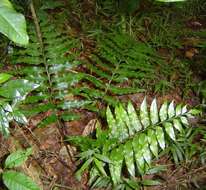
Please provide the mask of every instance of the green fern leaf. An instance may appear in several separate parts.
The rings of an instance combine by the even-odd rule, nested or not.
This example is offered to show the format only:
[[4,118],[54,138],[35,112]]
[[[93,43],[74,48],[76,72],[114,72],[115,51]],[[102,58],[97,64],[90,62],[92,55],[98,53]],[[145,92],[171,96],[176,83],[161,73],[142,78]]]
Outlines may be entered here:
[[142,128],[142,126],[136,113],[136,111],[133,106],[131,102],[129,102],[127,108],[127,110],[129,118],[130,123],[129,127],[130,126],[129,128],[131,128],[130,131],[131,129],[134,133],[140,131]]
[[[175,106],[173,101],[170,103],[164,102],[159,110],[155,98],[150,105],[150,111],[148,111],[148,106],[145,97],[140,107],[139,114],[134,108],[130,101],[126,110],[122,104],[115,105],[114,114],[108,106],[106,114],[109,130],[105,132],[109,135],[104,135],[104,140],[101,142],[101,135],[99,131],[96,141],[100,143],[97,147],[99,151],[108,157],[110,161],[108,162],[104,162],[100,159],[98,159],[98,166],[93,166],[91,175],[92,179],[91,182],[96,179],[100,179],[102,175],[110,176],[114,187],[115,187],[122,183],[125,169],[133,179],[137,174],[144,175],[151,167],[153,157],[158,157],[160,152],[166,148],[171,142],[175,142],[179,132],[184,131],[184,126],[188,126],[188,114],[191,112],[186,109],[186,106],[179,105]],[[177,155],[175,150],[173,150],[174,156],[181,160],[181,155]],[[109,167],[109,173],[105,168]],[[92,154],[88,158],[92,158]],[[101,166],[99,162],[102,162]]]
[[152,101],[150,108],[150,113],[151,123],[154,124],[158,123],[159,119],[158,113],[158,109],[157,105],[156,98]]
[[140,115],[141,121],[143,125],[145,128],[149,126],[150,124],[149,114],[147,108],[147,104],[146,97],[145,97],[140,107]]

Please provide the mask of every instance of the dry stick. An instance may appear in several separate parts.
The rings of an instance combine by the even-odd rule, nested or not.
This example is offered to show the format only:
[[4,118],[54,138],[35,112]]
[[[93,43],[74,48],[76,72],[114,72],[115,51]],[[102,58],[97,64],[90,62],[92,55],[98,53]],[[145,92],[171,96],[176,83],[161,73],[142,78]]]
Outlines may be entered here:
[[[46,179],[45,180],[43,179],[43,183],[48,185],[51,184],[52,180],[53,182],[53,179],[47,176],[42,175],[42,177]],[[53,187],[58,187],[71,190],[74,190],[74,188],[67,186],[56,183],[55,184],[54,182]]]
[[[56,183],[54,183],[52,187],[56,187],[65,189],[70,190],[74,190],[74,188],[67,186]],[[44,183],[48,185],[51,183],[45,181]]]
[[[46,62],[46,59],[44,51],[44,47],[42,39],[42,35],[39,24],[38,20],[34,6],[33,1],[31,1],[30,6],[31,11],[32,15],[35,25],[38,38],[38,39],[40,43],[41,50],[43,57],[44,65],[46,69],[47,76],[49,81],[50,88],[49,90],[52,95],[52,84],[50,75],[48,70],[48,66]],[[75,163],[72,156],[66,143],[63,139],[64,139],[64,132],[62,131],[63,125],[59,119],[58,118],[57,124],[58,124],[57,128],[59,133],[61,137],[61,140],[66,148],[66,150],[68,154],[69,158],[73,165],[75,164]],[[50,97],[50,102],[54,103],[55,105],[55,103]],[[73,169],[71,168],[70,168],[71,170]]]
[[31,136],[39,148],[41,144],[39,140],[33,132],[27,125],[23,125],[24,128],[28,131],[30,131],[28,132],[32,135]]

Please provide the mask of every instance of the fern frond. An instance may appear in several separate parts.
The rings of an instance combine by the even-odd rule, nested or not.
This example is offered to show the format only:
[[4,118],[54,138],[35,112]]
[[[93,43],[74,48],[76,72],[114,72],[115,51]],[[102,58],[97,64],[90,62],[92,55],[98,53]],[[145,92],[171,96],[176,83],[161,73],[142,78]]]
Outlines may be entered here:
[[[104,36],[97,44],[97,48],[88,59],[83,62],[86,74],[82,76],[78,84],[79,87],[83,83],[85,88],[85,83],[90,87],[90,91],[97,90],[101,91],[104,96],[116,96],[135,93],[143,92],[146,85],[153,82],[157,77],[161,78],[161,76],[166,76],[169,74],[167,72],[163,72],[168,66],[157,54],[152,48],[142,43],[138,42],[124,34],[115,33],[111,33]],[[75,91],[76,95],[82,96],[82,94]],[[159,67],[162,73],[158,73],[160,72],[156,69]],[[103,100],[105,101],[110,104],[107,100]]]
[[[57,121],[57,116],[64,119],[67,118],[57,114],[57,110],[61,110],[62,115],[66,115],[68,109],[70,109],[88,104],[90,102],[77,102],[74,98],[67,101],[67,97],[73,87],[78,83],[81,78],[81,74],[75,74],[74,69],[78,66],[79,62],[75,59],[79,55],[79,51],[68,56],[68,51],[79,46],[79,40],[70,38],[65,35],[63,31],[57,29],[61,28],[56,26],[54,18],[52,18],[43,10],[49,8],[60,5],[55,3],[50,6],[45,4],[37,13],[41,33],[40,37],[36,32],[36,28],[35,23],[29,22],[28,27],[28,31],[30,38],[30,42],[27,48],[14,48],[14,52],[11,57],[12,63],[16,66],[16,70],[13,71],[14,75],[18,75],[18,77],[22,77],[41,85],[24,103],[24,111],[27,116],[33,116],[43,112],[52,111],[52,114],[43,120],[38,126],[41,127],[48,125]],[[70,108],[66,108],[64,107],[70,105]],[[62,107],[56,105],[62,105]]]
[[[149,107],[145,97],[138,111],[136,110],[132,104],[128,102],[127,108],[124,108],[122,104],[117,105],[114,110],[114,113],[108,106],[106,113],[108,128],[106,131],[106,135],[101,135],[102,131],[98,129],[96,140],[94,140],[95,148],[93,147],[96,151],[87,158],[97,159],[96,154],[101,154],[108,158],[111,162],[106,162],[99,159],[103,168],[106,172],[107,176],[111,177],[114,186],[120,184],[125,174],[133,178],[146,173],[150,169],[153,158],[158,158],[159,154],[168,146],[175,141],[179,133],[181,134],[189,124],[188,120],[191,116],[192,111],[188,111],[187,106],[180,105],[182,104],[175,105],[173,100],[171,103],[164,102],[159,109],[155,98]],[[90,164],[91,168],[90,173],[90,184],[92,185],[97,178],[102,177],[102,173],[92,160]],[[73,138],[73,142],[75,142],[75,138]]]

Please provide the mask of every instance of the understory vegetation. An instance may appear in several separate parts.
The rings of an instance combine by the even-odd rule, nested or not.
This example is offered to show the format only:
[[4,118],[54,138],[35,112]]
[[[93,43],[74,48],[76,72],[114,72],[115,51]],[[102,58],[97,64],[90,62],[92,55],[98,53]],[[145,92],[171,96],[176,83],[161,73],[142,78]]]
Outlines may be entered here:
[[160,0],[156,1],[150,0],[86,0],[82,1],[76,0],[1,0],[0,5],[0,122],[0,189],[19,190],[62,190],[66,189],[79,190],[168,190],[178,189],[183,190],[206,189],[206,119],[205,115],[206,101],[206,2],[202,0]]

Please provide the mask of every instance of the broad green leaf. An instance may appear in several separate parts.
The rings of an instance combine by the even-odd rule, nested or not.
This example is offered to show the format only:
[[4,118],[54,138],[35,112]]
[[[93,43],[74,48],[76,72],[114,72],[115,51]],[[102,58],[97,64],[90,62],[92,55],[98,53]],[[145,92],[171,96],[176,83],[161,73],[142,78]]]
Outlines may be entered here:
[[132,129],[137,132],[141,130],[142,128],[142,126],[136,113],[136,111],[133,106],[131,102],[129,102],[128,105],[127,110],[130,122],[130,128],[134,128]]
[[182,125],[179,119],[174,119],[173,122],[174,127],[179,131],[181,132],[182,130]]
[[151,158],[151,153],[149,148],[148,145],[148,141],[147,137],[145,133],[141,133],[139,136],[139,144],[141,145],[141,149],[143,156],[145,160],[148,164],[149,165],[150,165],[152,157]]
[[4,137],[8,137],[9,135],[9,123],[10,121],[4,109],[0,108],[0,131],[3,135]]
[[10,104],[7,103],[3,105],[3,110],[7,112],[13,112],[13,109]]
[[12,75],[5,73],[0,73],[0,84],[4,83],[5,82],[11,78],[12,76]]
[[158,109],[157,105],[156,98],[154,99],[153,100],[150,107],[150,115],[151,121],[153,125],[157,123],[158,123],[159,119],[158,113]]
[[117,136],[120,141],[122,141],[127,138],[129,137],[127,126],[125,124],[124,119],[124,115],[121,114],[123,113],[120,107],[118,106],[116,106],[115,109],[116,122],[117,126],[116,129],[116,133],[119,135]]
[[112,150],[111,154],[110,155],[110,159],[113,161],[112,164],[109,164],[109,167],[111,175],[112,180],[115,186],[115,184],[118,184],[121,180],[121,175],[123,160],[124,156],[123,153],[124,150],[122,146],[119,147],[119,148]]
[[175,141],[175,133],[173,127],[173,126],[170,122],[166,122],[162,125],[164,125],[166,133],[170,136],[169,137]]
[[167,102],[164,102],[161,107],[160,110],[160,114],[159,112],[160,118],[161,121],[165,121],[168,117],[167,112],[168,112],[167,108],[168,108]]
[[22,100],[24,100],[27,94],[38,87],[39,87],[39,85],[28,81],[29,80],[18,79],[16,80],[11,80],[6,83],[2,86],[0,88],[0,96],[2,96],[6,98],[12,99],[16,99],[17,101]]
[[187,105],[183,106],[181,113],[183,114],[187,113]]
[[147,108],[147,104],[146,97],[145,97],[140,107],[140,115],[141,121],[143,125],[145,128],[149,126],[150,124],[149,114]]
[[111,132],[110,133],[110,137],[115,138],[119,137],[118,136],[117,130],[117,126],[116,121],[113,115],[113,114],[110,109],[108,105],[106,113],[107,118],[106,116],[107,120],[108,126],[109,127]]
[[17,150],[17,151],[10,154],[7,158],[5,162],[5,166],[6,168],[10,168],[17,167],[24,163],[32,153],[32,148],[28,148],[25,150]]
[[139,173],[142,174],[144,173],[145,167],[145,161],[143,155],[142,146],[143,145],[139,144],[139,136],[137,136],[133,139],[132,143],[135,156],[136,164],[138,168]]
[[144,145],[142,149],[143,153],[143,156],[148,165],[150,166],[152,158],[152,157],[148,144],[147,143],[145,144]]
[[26,22],[24,16],[21,14],[16,12],[13,7],[9,0],[1,0],[0,3],[0,32],[4,34],[6,36],[11,40],[16,43],[22,45],[27,45],[29,41],[29,38],[26,31]]
[[151,129],[149,129],[147,135],[148,140],[151,151],[157,159],[158,156],[158,143],[156,137],[155,131]]
[[120,104],[119,107],[119,112],[120,112],[119,116],[120,116],[122,121],[124,122],[126,126],[124,127],[128,129],[129,136],[131,136],[135,133],[134,132],[132,128],[131,126],[130,128],[130,120],[128,115],[122,104]]
[[134,162],[135,164],[134,160],[133,149],[132,143],[133,142],[129,141],[124,145],[124,155],[126,164],[128,171],[131,176],[135,177],[135,167]]
[[159,144],[159,145],[163,151],[165,148],[165,143],[164,132],[160,126],[157,126],[156,129],[156,134],[157,140]]
[[180,104],[179,103],[176,107],[176,116],[181,115],[182,111],[182,105]]
[[33,182],[31,178],[27,176],[22,173],[21,173],[14,171],[4,171],[3,174],[2,179],[3,177],[3,182],[9,190],[40,190],[40,188]]
[[25,116],[24,117],[24,113],[23,115],[19,110],[14,110],[16,111],[12,112],[13,118],[17,123],[22,124],[26,124],[28,122]]
[[135,151],[135,157],[136,163],[138,170],[141,175],[144,174],[145,170],[145,161],[143,156],[143,152],[141,151],[137,151],[139,150]]
[[168,114],[169,118],[171,118],[175,116],[175,112],[174,101],[172,101],[169,105],[168,110]]
[[184,126],[188,127],[189,125],[188,119],[184,116],[183,116],[181,117],[180,118],[181,122],[185,125]]

